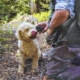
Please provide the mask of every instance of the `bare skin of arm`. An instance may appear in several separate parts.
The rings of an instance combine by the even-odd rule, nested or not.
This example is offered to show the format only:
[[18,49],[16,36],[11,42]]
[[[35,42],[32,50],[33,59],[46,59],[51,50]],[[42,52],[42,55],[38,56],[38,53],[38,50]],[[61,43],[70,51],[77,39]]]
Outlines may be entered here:
[[54,13],[50,22],[50,25],[48,26],[50,26],[47,31],[47,34],[50,35],[51,35],[55,28],[65,22],[68,18],[70,14],[70,12],[69,11],[64,9],[65,10],[56,10]]

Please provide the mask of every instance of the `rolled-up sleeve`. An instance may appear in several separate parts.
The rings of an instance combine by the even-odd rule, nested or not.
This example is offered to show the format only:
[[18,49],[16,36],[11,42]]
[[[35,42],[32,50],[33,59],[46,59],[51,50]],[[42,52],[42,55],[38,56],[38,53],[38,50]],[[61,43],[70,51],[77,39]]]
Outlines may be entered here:
[[56,0],[55,10],[62,9],[66,9],[70,11],[70,17],[73,18],[74,18],[75,14],[74,12],[75,0]]

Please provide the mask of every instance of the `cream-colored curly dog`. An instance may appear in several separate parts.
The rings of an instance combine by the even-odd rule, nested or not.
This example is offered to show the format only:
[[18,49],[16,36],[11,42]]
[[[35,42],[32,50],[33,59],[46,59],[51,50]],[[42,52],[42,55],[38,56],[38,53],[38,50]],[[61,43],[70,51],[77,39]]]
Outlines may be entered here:
[[19,73],[23,74],[24,70],[25,62],[26,57],[28,60],[28,58],[32,58],[32,69],[37,69],[38,67],[38,62],[40,55],[41,57],[41,52],[39,46],[39,45],[36,39],[37,32],[35,26],[30,23],[26,22],[24,22],[21,24],[20,25],[17,30],[16,35],[16,36],[18,40],[18,48],[17,52],[19,55],[19,59],[18,72]]

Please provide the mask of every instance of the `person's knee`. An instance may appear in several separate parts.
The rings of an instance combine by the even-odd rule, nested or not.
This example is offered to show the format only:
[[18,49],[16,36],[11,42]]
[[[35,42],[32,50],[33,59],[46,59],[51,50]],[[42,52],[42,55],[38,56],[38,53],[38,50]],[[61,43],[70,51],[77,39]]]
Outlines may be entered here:
[[56,78],[56,80],[68,80],[69,78],[69,76],[67,72],[63,72],[63,73],[58,74]]

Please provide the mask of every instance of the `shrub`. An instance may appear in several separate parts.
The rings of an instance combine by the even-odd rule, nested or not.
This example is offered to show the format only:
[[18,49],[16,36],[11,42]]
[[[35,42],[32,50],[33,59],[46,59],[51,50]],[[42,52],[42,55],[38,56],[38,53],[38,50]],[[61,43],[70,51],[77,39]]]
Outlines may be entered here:
[[47,12],[36,13],[38,14],[33,14],[34,17],[38,19],[39,22],[42,22],[48,20],[48,18],[50,14],[51,11],[45,11]]

